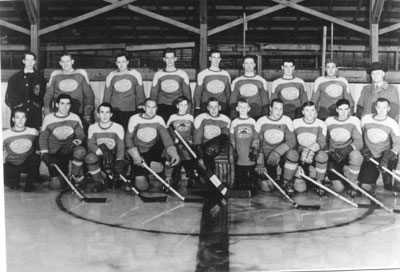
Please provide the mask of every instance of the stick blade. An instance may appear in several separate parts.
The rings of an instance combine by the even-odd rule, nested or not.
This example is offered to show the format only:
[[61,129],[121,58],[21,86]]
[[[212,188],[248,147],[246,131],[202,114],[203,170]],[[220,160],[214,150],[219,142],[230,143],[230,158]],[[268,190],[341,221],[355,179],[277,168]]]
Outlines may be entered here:
[[396,209],[393,209],[393,212],[396,213],[400,213],[400,210]]
[[228,190],[226,194],[225,195],[226,198],[251,198],[251,191],[249,190],[240,190],[236,191],[232,190]]
[[184,197],[184,202],[191,203],[204,203],[205,199],[202,197]]
[[296,204],[295,207],[297,209],[312,211],[315,211],[320,209],[322,207],[318,205],[304,205]]
[[167,196],[154,196],[152,197],[148,196],[144,196],[141,194],[138,195],[140,199],[144,202],[148,203],[155,202],[166,202],[168,198]]
[[83,202],[88,203],[105,203],[107,202],[107,198],[92,198],[84,197],[82,200]]
[[358,208],[362,208],[369,209],[373,208],[374,209],[380,209],[381,207],[377,205],[373,204],[357,204]]

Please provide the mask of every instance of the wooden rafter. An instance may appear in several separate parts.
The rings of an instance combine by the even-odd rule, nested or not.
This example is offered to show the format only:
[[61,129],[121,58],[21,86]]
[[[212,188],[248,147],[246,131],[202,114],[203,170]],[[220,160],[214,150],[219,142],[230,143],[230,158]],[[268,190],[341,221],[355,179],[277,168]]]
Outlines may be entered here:
[[9,23],[5,21],[0,19],[0,26],[3,26],[11,29],[25,34],[30,35],[30,30],[19,26],[11,23]]
[[370,35],[370,30],[359,26],[348,22],[320,12],[314,10],[310,8],[299,5],[293,2],[288,1],[284,0],[272,0],[272,1],[286,6],[303,12],[317,17],[337,24],[358,32],[362,33],[366,35]]
[[39,31],[39,35],[43,35],[48,33],[62,28],[79,22],[93,17],[109,11],[113,10],[122,6],[123,6],[138,0],[123,0],[121,1],[116,1],[112,4],[104,7],[82,15],[55,25],[42,29]]
[[33,3],[33,1],[29,0],[24,0],[25,5],[28,17],[31,25],[38,25],[39,18],[38,17],[38,12],[36,8]]
[[400,23],[398,23],[393,25],[380,29],[379,31],[379,35],[385,34],[392,31],[399,29],[400,29]]
[[371,14],[371,24],[379,24],[380,19],[383,9],[385,0],[376,0],[372,11]]

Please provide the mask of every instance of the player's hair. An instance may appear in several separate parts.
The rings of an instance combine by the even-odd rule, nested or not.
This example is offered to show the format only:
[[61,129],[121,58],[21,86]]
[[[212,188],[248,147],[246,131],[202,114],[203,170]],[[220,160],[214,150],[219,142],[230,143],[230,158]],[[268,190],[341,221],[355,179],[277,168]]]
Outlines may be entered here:
[[209,53],[209,57],[210,57],[215,53],[219,53],[220,55],[221,56],[222,56],[221,51],[218,49],[214,48],[210,50]]
[[254,63],[257,63],[257,57],[254,55],[248,54],[242,57],[242,63],[244,63],[246,59],[253,59]]
[[37,58],[36,54],[32,53],[34,52],[28,51],[24,51],[23,56],[23,61],[25,59],[27,55],[30,55],[34,57],[34,60],[38,59]]
[[237,101],[236,106],[240,105],[238,104],[240,103],[244,103],[249,104],[247,100],[244,98],[239,98]]
[[166,54],[171,53],[175,54],[174,55],[174,57],[176,57],[176,53],[174,49],[168,48],[166,48],[163,52],[163,57],[167,56],[166,55]]
[[275,98],[271,101],[270,106],[272,109],[274,105],[276,103],[284,104],[283,100],[279,98]]
[[60,94],[56,99],[55,103],[57,103],[55,104],[59,103],[61,99],[69,99],[70,103],[72,102],[72,99],[70,95],[66,94]]
[[347,99],[341,98],[343,99],[339,99],[336,103],[336,106],[337,108],[344,104],[349,106],[350,108],[350,103]]
[[125,57],[127,61],[128,60],[129,62],[128,56],[126,52],[120,52],[122,53],[118,53],[115,57],[115,61],[118,61],[116,60],[120,57]]
[[146,103],[150,101],[155,102],[156,106],[158,106],[158,104],[156,100],[152,98],[148,97],[150,98],[145,99],[144,103],[142,104],[144,105],[148,104]]
[[25,110],[21,107],[17,107],[13,109],[11,113],[11,117],[14,118],[15,118],[16,113],[19,112],[24,113],[26,118],[27,114],[27,111]]
[[337,64],[336,60],[332,59],[327,59],[325,63],[325,65],[330,64],[328,63],[332,63],[336,65],[337,67]]
[[293,63],[293,66],[295,66],[295,62],[293,58],[287,57],[285,57],[282,61],[281,65],[283,66],[285,62],[286,63]]
[[302,106],[302,109],[303,111],[305,107],[313,106],[317,106],[316,105],[313,101],[306,101],[308,102],[304,102]]
[[209,99],[208,97],[207,104],[208,106],[210,103],[211,102],[218,102],[219,105],[220,103],[218,99],[214,97],[210,97]]
[[71,59],[72,61],[74,59],[72,54],[68,52],[65,51],[63,52],[62,53],[59,57],[59,61],[61,61],[61,58],[64,56],[69,56]]
[[190,102],[188,98],[186,96],[182,95],[183,96],[180,96],[176,99],[174,101],[174,105],[178,105],[179,103],[183,101],[187,101],[188,104]]
[[113,108],[111,104],[107,102],[105,102],[101,103],[98,107],[97,110],[98,114],[100,112],[100,108],[103,107],[108,107],[110,109],[110,113],[113,113],[114,112]]
[[388,104],[388,106],[390,106],[390,102],[387,98],[381,97],[376,100],[376,104],[379,102],[387,102]]

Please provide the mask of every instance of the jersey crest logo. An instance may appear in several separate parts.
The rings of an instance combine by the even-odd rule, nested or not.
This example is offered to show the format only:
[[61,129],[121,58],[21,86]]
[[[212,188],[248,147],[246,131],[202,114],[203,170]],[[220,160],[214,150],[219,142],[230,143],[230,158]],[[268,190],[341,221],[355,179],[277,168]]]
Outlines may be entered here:
[[246,83],[241,86],[239,90],[240,95],[244,96],[245,97],[250,97],[256,95],[258,93],[258,89],[256,85],[251,83]]
[[225,88],[225,84],[220,80],[219,80],[216,79],[209,82],[208,83],[206,87],[206,88],[210,93],[217,94],[223,92]]
[[72,79],[65,79],[61,81],[60,81],[58,86],[61,91],[66,92],[72,92],[76,90],[78,86],[78,82],[76,80]]
[[220,135],[221,134],[221,130],[219,126],[213,125],[206,125],[204,128],[204,137],[207,139],[211,139],[215,137]]
[[253,133],[251,128],[247,126],[238,126],[237,134],[236,134],[238,138],[248,138],[253,137]]
[[132,86],[132,82],[130,80],[126,79],[122,79],[115,82],[114,87],[114,89],[118,92],[126,92],[130,90]]
[[306,147],[308,147],[312,144],[316,142],[317,138],[315,134],[307,132],[302,132],[304,133],[301,133],[297,136],[298,142],[301,146]]
[[63,125],[65,126],[62,126],[58,127],[53,130],[53,134],[56,138],[60,140],[64,140],[68,138],[74,134],[74,129],[72,127]]
[[114,148],[116,145],[116,143],[114,139],[112,138],[106,137],[102,137],[97,139],[97,145],[104,144],[106,145],[109,150],[115,149]]
[[367,129],[367,135],[371,142],[375,144],[383,142],[387,140],[389,136],[385,131],[379,128],[371,128]]
[[190,127],[190,122],[186,120],[178,120],[180,121],[175,121],[174,124],[175,129],[181,132],[188,131]]
[[283,131],[276,129],[270,129],[264,132],[264,139],[270,144],[277,144],[282,142],[284,138],[284,135]]
[[17,154],[23,154],[30,150],[32,147],[32,141],[31,141],[28,139],[16,139],[10,143],[9,147],[11,151]]
[[350,138],[351,137],[350,133],[347,129],[339,127],[335,128],[333,128],[330,132],[330,137],[334,140],[332,141],[339,142],[347,142]]
[[300,94],[298,89],[294,87],[286,87],[282,89],[281,92],[282,97],[286,100],[294,100],[298,98]]
[[155,129],[151,127],[143,127],[145,128],[140,128],[137,133],[137,136],[139,140],[143,142],[148,143],[152,141],[157,137],[157,133],[156,129]]
[[169,93],[171,93],[177,91],[179,88],[179,84],[176,80],[170,79],[168,79],[161,82],[161,88],[164,92]]
[[343,89],[340,85],[336,84],[332,84],[327,87],[326,92],[328,95],[329,96],[333,98],[337,98],[341,96],[342,96],[343,90]]

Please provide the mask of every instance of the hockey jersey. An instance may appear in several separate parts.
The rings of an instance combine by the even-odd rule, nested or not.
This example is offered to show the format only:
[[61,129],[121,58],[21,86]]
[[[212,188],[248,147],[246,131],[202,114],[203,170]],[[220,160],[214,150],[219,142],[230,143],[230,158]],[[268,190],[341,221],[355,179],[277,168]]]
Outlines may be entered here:
[[119,124],[112,121],[110,127],[104,128],[100,127],[99,123],[96,123],[89,126],[88,133],[88,151],[95,153],[98,151],[100,144],[105,144],[110,151],[116,155],[116,160],[124,159],[125,152],[125,148],[124,137],[125,133],[123,127]]
[[326,119],[325,123],[327,127],[328,137],[328,150],[333,151],[337,148],[344,148],[350,144],[357,150],[362,150],[363,144],[362,134],[360,121],[357,117],[351,116],[345,120],[340,120],[335,116],[331,116]]
[[237,118],[232,121],[230,129],[230,134],[231,142],[238,155],[237,165],[247,166],[250,165],[255,165],[255,161],[251,161],[249,157],[250,148],[253,142],[258,139],[258,135],[255,129],[256,121],[252,118],[248,118],[244,119],[240,118]]
[[229,129],[231,121],[226,115],[220,114],[218,116],[214,117],[207,113],[202,113],[195,118],[194,123],[194,145],[203,144],[216,137],[222,134],[229,136]]
[[327,130],[326,124],[320,119],[315,119],[315,121],[311,123],[305,122],[304,118],[299,118],[294,120],[293,121],[293,125],[298,144],[298,149],[301,153],[301,151],[315,143],[316,143],[320,146],[320,150],[324,150],[326,146],[326,142]]
[[5,162],[8,162],[15,165],[19,165],[25,162],[26,158],[30,155],[37,150],[37,146],[39,134],[37,130],[33,128],[26,127],[24,131],[16,131],[12,129],[8,129],[2,132],[3,140],[3,153],[8,155],[4,158],[3,158]]

